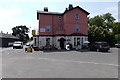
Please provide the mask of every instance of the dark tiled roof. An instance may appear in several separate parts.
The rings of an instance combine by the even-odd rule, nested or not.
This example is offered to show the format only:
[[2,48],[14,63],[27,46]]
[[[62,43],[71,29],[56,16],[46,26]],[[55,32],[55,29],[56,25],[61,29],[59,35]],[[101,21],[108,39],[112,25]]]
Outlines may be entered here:
[[83,11],[88,15],[91,14],[82,8],[78,6],[73,8],[72,9],[66,10],[65,10],[63,14],[64,14],[69,11],[73,10],[77,8]]
[[10,34],[0,33],[0,38],[8,38],[19,39],[19,38],[14,36]]
[[52,12],[42,11],[37,10],[37,13],[44,14],[49,14],[58,15],[62,15],[63,13],[56,12]]
[[73,7],[75,8],[65,10],[64,13],[54,12],[41,11],[37,10],[37,19],[39,19],[38,14],[45,14],[50,15],[48,14],[53,15],[63,15],[68,12],[77,8],[81,10],[87,14],[87,15],[91,14],[82,8],[78,6],[77,7]]

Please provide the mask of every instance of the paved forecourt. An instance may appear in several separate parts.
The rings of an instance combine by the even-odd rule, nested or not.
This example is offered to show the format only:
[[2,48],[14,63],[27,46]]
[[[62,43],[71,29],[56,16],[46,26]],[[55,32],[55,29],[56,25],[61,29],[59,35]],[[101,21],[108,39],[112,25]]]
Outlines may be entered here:
[[15,49],[9,48],[7,49],[3,49],[2,54],[2,77],[5,78],[117,78],[118,76],[118,49],[116,48],[110,48],[112,49],[108,52],[97,52],[84,50],[82,51],[44,51],[46,52],[40,51],[34,51],[31,53],[25,52],[24,49]]

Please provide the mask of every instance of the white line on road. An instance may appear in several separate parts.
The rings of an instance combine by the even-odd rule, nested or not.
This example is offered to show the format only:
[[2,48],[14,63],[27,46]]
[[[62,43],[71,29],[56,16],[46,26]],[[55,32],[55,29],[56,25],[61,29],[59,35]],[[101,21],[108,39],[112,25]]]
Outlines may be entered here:
[[39,58],[37,59],[41,59],[53,61],[59,61],[66,62],[70,62],[83,63],[94,64],[103,65],[114,66],[118,66],[116,67],[120,66],[120,65],[113,64],[105,63],[99,63],[93,62],[81,61],[68,60],[62,60],[56,59],[44,58]]

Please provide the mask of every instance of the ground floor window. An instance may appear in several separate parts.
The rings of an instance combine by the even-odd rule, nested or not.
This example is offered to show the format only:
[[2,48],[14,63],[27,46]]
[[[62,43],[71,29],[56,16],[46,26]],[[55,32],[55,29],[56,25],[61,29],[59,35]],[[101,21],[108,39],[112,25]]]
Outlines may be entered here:
[[77,38],[77,45],[80,45],[80,38]]
[[50,45],[50,38],[46,38],[46,46]]
[[74,46],[76,46],[76,38],[74,38]]

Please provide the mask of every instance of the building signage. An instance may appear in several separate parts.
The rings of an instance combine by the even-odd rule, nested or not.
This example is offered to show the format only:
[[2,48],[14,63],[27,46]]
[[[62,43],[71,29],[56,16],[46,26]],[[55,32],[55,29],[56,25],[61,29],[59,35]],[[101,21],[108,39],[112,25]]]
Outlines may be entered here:
[[40,32],[45,32],[45,28],[40,28]]
[[32,35],[36,35],[36,30],[32,30]]

